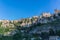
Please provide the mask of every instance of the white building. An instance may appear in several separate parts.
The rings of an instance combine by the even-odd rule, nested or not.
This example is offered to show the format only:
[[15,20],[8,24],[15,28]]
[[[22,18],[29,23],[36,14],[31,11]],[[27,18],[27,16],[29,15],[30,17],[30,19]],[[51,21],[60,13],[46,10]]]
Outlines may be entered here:
[[49,40],[59,40],[60,39],[59,36],[49,36]]
[[52,15],[48,12],[47,14],[46,12],[41,15],[44,17],[50,17]]
[[37,23],[46,23],[51,21],[47,19],[47,17],[51,17],[51,14],[49,13],[43,13],[41,17],[40,15],[37,21],[39,22]]

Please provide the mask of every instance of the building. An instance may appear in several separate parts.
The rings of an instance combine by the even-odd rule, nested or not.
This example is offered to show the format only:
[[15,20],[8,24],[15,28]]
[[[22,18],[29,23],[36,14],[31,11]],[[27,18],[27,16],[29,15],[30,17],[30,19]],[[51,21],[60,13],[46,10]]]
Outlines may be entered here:
[[48,12],[47,14],[46,12],[41,15],[44,17],[50,17],[52,15]]
[[1,22],[5,24],[11,22],[8,20],[1,20]]
[[50,22],[48,20],[44,18],[40,18],[39,20],[38,18],[38,23],[45,23]]
[[49,36],[49,40],[60,40],[60,37],[58,36]]
[[55,9],[55,13],[54,16],[59,19],[60,19],[60,10]]
[[33,16],[33,18],[38,18],[38,16]]
[[55,15],[58,16],[59,16],[60,12],[60,10],[55,9]]
[[55,13],[60,13],[60,10],[55,9]]
[[8,28],[6,27],[10,28],[14,28],[14,24],[12,24],[8,22],[2,22],[1,27]]
[[20,21],[16,20],[12,20],[9,22],[14,23],[18,23]]
[[25,26],[27,24],[23,23],[22,22],[21,26]]

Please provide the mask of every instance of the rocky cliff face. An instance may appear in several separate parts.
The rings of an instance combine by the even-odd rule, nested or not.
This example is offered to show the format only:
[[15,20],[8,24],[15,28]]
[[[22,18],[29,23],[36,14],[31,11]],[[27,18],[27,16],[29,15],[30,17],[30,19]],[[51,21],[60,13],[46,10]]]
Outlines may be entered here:
[[21,32],[36,33],[47,32],[49,32],[50,27],[51,28],[55,30],[53,31],[58,30],[60,30],[60,11],[57,10],[56,9],[54,14],[46,13],[41,14],[43,15],[38,16],[34,16],[30,18],[26,18],[19,20],[0,20],[0,34],[2,34],[6,36],[7,35],[13,35],[19,30],[21,30]]

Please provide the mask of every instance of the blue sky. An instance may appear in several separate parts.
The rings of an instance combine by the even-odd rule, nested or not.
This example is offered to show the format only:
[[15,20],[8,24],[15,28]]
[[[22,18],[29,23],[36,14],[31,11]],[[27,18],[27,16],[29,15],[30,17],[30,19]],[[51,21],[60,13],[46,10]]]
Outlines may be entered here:
[[0,0],[0,19],[6,19],[11,20],[24,18],[31,17],[35,15],[39,15],[43,12],[49,12],[53,13],[54,11],[54,9],[60,9],[60,0]]

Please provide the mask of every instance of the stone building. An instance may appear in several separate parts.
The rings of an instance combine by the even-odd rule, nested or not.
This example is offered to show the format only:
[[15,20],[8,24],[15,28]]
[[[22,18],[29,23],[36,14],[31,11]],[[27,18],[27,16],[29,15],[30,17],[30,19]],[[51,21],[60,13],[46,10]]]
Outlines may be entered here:
[[46,12],[41,15],[44,17],[50,17],[52,15],[48,12],[47,14]]

